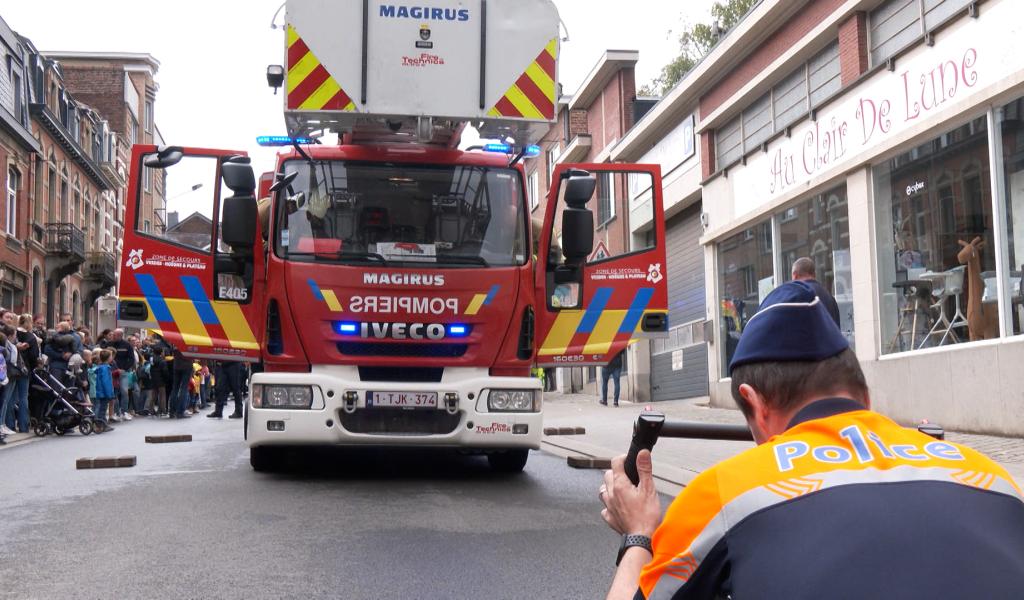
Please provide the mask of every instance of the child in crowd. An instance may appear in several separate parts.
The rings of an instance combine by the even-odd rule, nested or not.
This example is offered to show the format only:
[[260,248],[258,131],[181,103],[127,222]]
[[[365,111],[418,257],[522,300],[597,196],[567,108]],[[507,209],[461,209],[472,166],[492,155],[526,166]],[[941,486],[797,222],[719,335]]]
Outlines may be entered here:
[[100,363],[100,350],[90,354],[86,368],[88,387],[88,396],[93,408],[94,415],[98,417],[98,408],[96,404],[96,368]]
[[196,414],[199,401],[199,390],[200,380],[198,370],[198,365],[194,362],[192,362],[192,375],[189,379],[188,384],[188,392],[189,396],[188,411],[191,414]]
[[99,431],[109,431],[114,429],[108,425],[107,418],[107,411],[110,404],[114,397],[114,388],[111,365],[112,359],[112,353],[105,349],[100,351],[99,364],[95,369],[95,377],[96,383],[95,394],[97,407],[96,416],[99,426]]

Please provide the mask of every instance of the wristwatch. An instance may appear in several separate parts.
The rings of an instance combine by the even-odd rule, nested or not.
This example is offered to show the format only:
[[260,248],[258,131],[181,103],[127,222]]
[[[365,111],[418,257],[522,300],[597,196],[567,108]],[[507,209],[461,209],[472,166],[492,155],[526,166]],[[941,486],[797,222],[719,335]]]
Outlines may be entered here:
[[635,546],[644,548],[653,555],[652,544],[651,538],[647,536],[636,534],[627,534],[623,536],[622,540],[615,564],[618,566],[627,550],[631,547]]

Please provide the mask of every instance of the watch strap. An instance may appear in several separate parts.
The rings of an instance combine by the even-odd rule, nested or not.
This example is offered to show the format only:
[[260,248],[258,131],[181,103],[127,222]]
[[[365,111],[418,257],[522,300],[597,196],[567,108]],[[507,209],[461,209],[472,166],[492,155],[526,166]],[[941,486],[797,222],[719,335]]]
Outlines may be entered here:
[[652,541],[650,537],[637,534],[626,534],[623,537],[615,565],[618,566],[627,550],[632,547],[641,547],[645,549],[653,555]]

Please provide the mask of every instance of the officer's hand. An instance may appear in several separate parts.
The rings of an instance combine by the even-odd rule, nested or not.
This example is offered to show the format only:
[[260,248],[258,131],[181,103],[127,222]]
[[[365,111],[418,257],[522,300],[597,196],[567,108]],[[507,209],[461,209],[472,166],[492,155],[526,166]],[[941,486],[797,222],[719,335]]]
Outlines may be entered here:
[[602,511],[602,516],[612,529],[621,534],[636,534],[652,536],[661,521],[662,515],[660,501],[655,488],[651,456],[650,451],[642,450],[637,457],[637,468],[639,475],[639,485],[634,487],[624,470],[625,455],[612,459],[612,469],[605,472],[599,495],[605,507]]

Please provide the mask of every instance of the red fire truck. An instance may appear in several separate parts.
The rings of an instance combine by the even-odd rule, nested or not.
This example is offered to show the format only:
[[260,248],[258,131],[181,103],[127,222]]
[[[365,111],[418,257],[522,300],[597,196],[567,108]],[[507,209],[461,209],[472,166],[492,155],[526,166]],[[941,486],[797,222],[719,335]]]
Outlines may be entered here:
[[[657,166],[610,164],[555,164],[545,213],[535,217],[521,158],[537,153],[533,145],[555,120],[559,18],[552,1],[433,0],[429,7],[380,2],[288,1],[285,66],[268,68],[268,82],[283,86],[288,136],[261,138],[260,143],[284,145],[274,171],[257,182],[245,152],[181,147],[134,146],[119,291],[119,325],[155,331],[187,357],[256,363],[243,423],[254,470],[275,469],[285,448],[312,445],[446,446],[486,454],[495,470],[519,471],[542,436],[542,391],[532,367],[602,365],[632,342],[668,331],[660,171]],[[593,205],[627,197],[632,213],[652,216],[652,227],[595,254]],[[460,149],[467,124],[493,143]],[[336,133],[338,143],[319,143]]]

